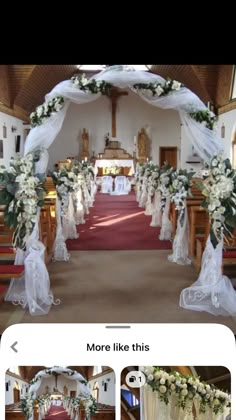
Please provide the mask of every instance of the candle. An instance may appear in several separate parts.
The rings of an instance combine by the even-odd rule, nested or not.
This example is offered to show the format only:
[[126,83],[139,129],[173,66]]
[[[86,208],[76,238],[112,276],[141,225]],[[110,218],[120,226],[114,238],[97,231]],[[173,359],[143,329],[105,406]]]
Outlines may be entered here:
[[136,147],[136,136],[134,136],[134,144]]
[[85,157],[85,162],[87,162],[87,157]]

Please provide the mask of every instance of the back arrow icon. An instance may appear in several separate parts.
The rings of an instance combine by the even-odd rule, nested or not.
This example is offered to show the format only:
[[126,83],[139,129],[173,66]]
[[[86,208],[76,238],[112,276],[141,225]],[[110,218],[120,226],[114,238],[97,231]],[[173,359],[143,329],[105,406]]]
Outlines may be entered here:
[[18,350],[14,347],[19,343],[17,341],[13,343],[10,347],[14,352],[18,352]]

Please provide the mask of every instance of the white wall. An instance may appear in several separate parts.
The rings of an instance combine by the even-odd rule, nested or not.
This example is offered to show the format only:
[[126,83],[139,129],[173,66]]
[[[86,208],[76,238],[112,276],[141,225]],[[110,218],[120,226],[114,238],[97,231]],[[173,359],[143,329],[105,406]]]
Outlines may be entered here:
[[[91,394],[93,394],[93,388],[95,383],[97,382],[99,387],[99,403],[115,406],[115,374],[112,370],[112,372],[106,373],[96,378],[90,380],[88,383],[89,389],[90,387]],[[108,391],[104,392],[104,386],[102,385],[102,381],[107,382],[107,390]],[[109,381],[107,380],[110,379]]]
[[[8,166],[11,156],[15,156],[15,139],[16,135],[20,135],[21,137],[21,151],[23,151],[23,144],[25,137],[25,126],[23,125],[23,121],[15,117],[8,115],[4,113],[0,112],[0,140],[3,140],[3,152],[4,156],[2,160],[0,157],[0,165],[4,165]],[[3,138],[3,125],[5,124],[7,128],[7,138]],[[16,132],[12,132],[11,127],[13,126],[17,128]]]
[[231,159],[232,162],[232,146],[231,139],[233,127],[236,122],[236,109],[230,111],[223,114],[219,115],[218,125],[217,132],[219,137],[221,137],[221,127],[223,122],[225,126],[225,138],[222,139],[225,145],[225,157],[227,157]]
[[[151,139],[152,147],[152,157],[153,161],[159,163],[159,146],[180,146],[180,121],[177,111],[163,110],[150,105],[144,101],[135,93],[129,91],[129,95],[120,97],[117,104],[116,120],[117,122],[117,140],[121,142],[121,147],[133,155],[134,147],[134,136],[137,135],[142,127],[146,128],[147,133]],[[62,160],[69,156],[78,156],[79,152],[79,143],[81,146],[81,133],[83,128],[88,129],[90,140],[90,155],[94,149],[96,155],[104,151],[105,143],[104,136],[108,131],[111,135],[111,105],[110,101],[106,96],[102,96],[96,101],[86,104],[81,105],[71,104],[61,130],[54,142],[49,151],[50,158],[49,163],[49,168],[52,169],[54,164],[59,160]]]
[[19,386],[20,392],[20,396],[24,396],[29,385],[27,382],[20,379],[14,377],[8,374],[6,374],[5,377],[5,383],[9,381],[10,381],[10,385],[8,389],[9,389],[7,392],[5,387],[5,405],[13,404],[14,402],[14,393],[13,391],[15,382],[17,382]]
[[[59,375],[57,378],[57,388],[59,392],[63,393],[63,389],[65,385],[66,386],[68,390],[68,395],[70,395],[70,391],[76,391],[77,389],[77,382],[71,379],[70,379],[63,375]],[[39,389],[37,392],[37,396],[42,395],[40,394],[45,394],[47,385],[49,388],[49,393],[53,393],[53,391],[56,386],[55,376],[53,375],[51,376],[43,379]]]

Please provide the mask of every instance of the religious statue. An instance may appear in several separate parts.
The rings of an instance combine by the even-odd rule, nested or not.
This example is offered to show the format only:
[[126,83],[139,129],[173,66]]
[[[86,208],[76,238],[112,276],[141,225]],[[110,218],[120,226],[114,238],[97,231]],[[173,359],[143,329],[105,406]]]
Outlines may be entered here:
[[105,147],[108,147],[109,145],[110,138],[109,131],[106,135],[105,133]]
[[140,132],[138,134],[138,153],[140,158],[145,157],[147,156],[147,152],[148,138],[145,132],[144,128],[142,128]]
[[83,153],[88,153],[89,151],[89,138],[88,131],[84,128],[83,127],[82,138],[82,145]]

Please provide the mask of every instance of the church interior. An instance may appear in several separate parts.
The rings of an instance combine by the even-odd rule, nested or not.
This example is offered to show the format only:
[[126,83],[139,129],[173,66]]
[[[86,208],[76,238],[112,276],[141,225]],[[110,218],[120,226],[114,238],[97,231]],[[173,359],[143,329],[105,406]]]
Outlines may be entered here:
[[[173,264],[168,258],[172,249],[177,220],[175,208],[170,205],[169,216],[173,229],[170,237],[160,239],[160,227],[152,224],[152,216],[144,202],[137,202],[137,169],[142,167],[155,165],[161,167],[167,162],[174,168],[194,173],[194,179],[201,180],[204,162],[194,146],[177,109],[152,106],[147,95],[146,100],[129,85],[111,88],[99,95],[96,88],[102,92],[103,82],[91,83],[89,89],[93,89],[94,100],[87,100],[86,80],[97,76],[101,70],[106,76],[106,67],[86,70],[86,65],[14,65],[0,65],[0,180],[4,179],[5,187],[0,185],[0,331],[16,323],[117,322],[147,322],[222,323],[236,333],[236,314],[215,314],[202,310],[191,310],[179,305],[181,291],[189,287],[197,280],[201,267],[201,260],[209,230],[209,218],[202,206],[203,195],[196,185],[191,185],[192,197],[187,199],[189,226],[188,240],[190,265]],[[43,314],[38,307],[38,302],[30,304],[25,299],[24,283],[30,288],[35,283],[30,276],[34,261],[29,259],[27,265],[18,252],[24,238],[19,232],[15,219],[5,215],[6,199],[5,191],[10,194],[13,190],[6,186],[12,180],[14,169],[7,173],[17,155],[22,156],[31,150],[28,145],[40,148],[40,138],[48,144],[46,148],[49,156],[45,171],[45,196],[38,215],[39,232],[39,240],[42,245],[44,266],[39,262],[46,284],[50,280],[50,290]],[[184,86],[204,103],[208,114],[216,116],[215,134],[224,149],[224,157],[230,160],[232,168],[236,168],[236,82],[234,65],[145,65],[143,72],[148,75],[176,81],[176,91]],[[66,188],[69,191],[76,170],[77,179],[75,223],[71,226],[69,215],[58,217],[57,201],[60,201],[62,216],[65,203],[62,198]],[[222,273],[227,275],[234,291],[236,287],[235,265],[236,259],[234,242],[222,257]],[[79,103],[63,99],[58,92],[69,80],[73,80],[74,85],[83,89]],[[33,225],[30,220],[26,225],[20,225],[23,233]],[[41,280],[37,290],[40,295],[43,286]],[[202,151],[208,152],[206,143]],[[29,164],[24,161],[23,167],[27,168]],[[22,292],[13,292],[19,287]],[[32,208],[32,202],[28,207],[29,212]],[[46,96],[48,103],[43,106]]]
[[[188,390],[196,379],[199,388],[203,382],[209,393],[211,388],[216,390],[220,390],[230,397],[231,391],[231,375],[227,368],[220,366],[161,366],[163,367],[153,366],[146,367],[140,366],[130,366],[123,369],[121,376],[121,420],[138,420],[142,419],[146,420],[170,418],[196,419],[200,418],[205,419],[212,418],[213,412],[211,415],[207,412],[200,414],[198,410],[197,398],[193,400],[197,403],[190,406],[190,411],[174,413],[174,409],[177,404],[175,400],[171,401],[171,392],[170,388],[168,394],[169,400],[167,404],[161,401],[161,394],[160,390],[167,394],[166,388],[168,388],[168,380],[170,384],[172,379],[172,388],[177,387],[174,377],[180,382],[179,386]],[[146,372],[146,375],[152,375],[151,380],[146,382],[147,386],[138,387],[134,387],[133,383],[128,380],[135,373]],[[219,418],[226,419],[230,419],[230,405],[225,409],[224,414],[221,413]],[[154,381],[153,376],[156,380],[156,392],[153,392],[151,385],[152,381]],[[169,405],[170,411],[164,412]],[[151,393],[148,395],[149,389],[150,386]],[[166,387],[162,390],[161,386]]]
[[[81,384],[86,384],[86,388],[89,404],[92,400],[92,404],[87,406],[93,409],[93,418],[98,419],[115,420],[115,373],[109,366],[78,366],[60,367],[56,366],[51,368],[43,366],[15,366],[8,369],[5,376],[5,411],[7,420],[18,419],[25,419],[24,409],[25,405],[30,411],[30,403],[32,403],[31,419],[57,419],[66,420],[70,418],[77,419],[87,419],[87,415],[85,394],[83,390],[81,392]],[[32,384],[39,384],[30,402],[27,400],[27,396],[32,388]]]

